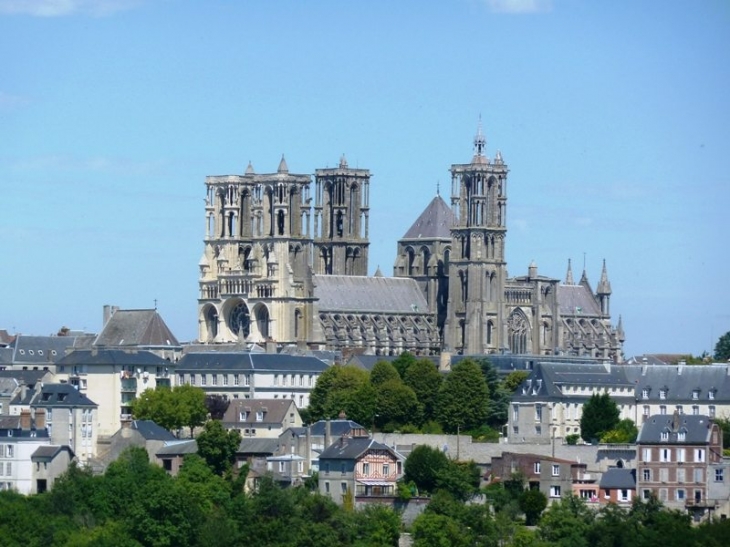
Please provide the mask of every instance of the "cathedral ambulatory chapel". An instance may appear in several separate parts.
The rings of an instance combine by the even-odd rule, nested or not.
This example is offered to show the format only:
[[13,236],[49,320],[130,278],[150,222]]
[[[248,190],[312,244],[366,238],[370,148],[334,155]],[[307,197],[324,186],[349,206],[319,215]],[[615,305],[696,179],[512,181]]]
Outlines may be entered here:
[[620,321],[612,327],[609,304],[611,293],[605,262],[595,293],[584,270],[578,283],[574,282],[570,261],[564,281],[538,274],[537,265],[531,263],[525,276],[508,277],[505,258],[508,168],[499,151],[491,161],[486,154],[486,140],[480,127],[474,141],[473,155],[469,163],[452,165],[450,205],[438,194],[398,242],[393,277],[384,277],[380,271],[368,278],[370,171],[350,168],[343,155],[337,168],[315,169],[313,205],[310,174],[291,174],[283,156],[275,174],[257,174],[250,162],[244,175],[207,176],[205,249],[200,262],[199,335],[201,343],[266,343],[390,355],[408,351],[421,355],[442,353],[482,354],[498,352],[577,355],[618,361],[622,358],[623,330]]

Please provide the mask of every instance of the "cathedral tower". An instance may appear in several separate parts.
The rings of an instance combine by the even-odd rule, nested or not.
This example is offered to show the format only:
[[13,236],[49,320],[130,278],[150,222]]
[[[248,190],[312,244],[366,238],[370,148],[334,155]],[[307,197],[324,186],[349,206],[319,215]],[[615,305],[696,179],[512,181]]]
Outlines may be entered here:
[[316,188],[314,226],[314,273],[318,275],[347,275],[366,276],[368,267],[369,193],[370,170],[349,168],[347,161],[343,155],[337,168],[315,170]]
[[205,251],[200,261],[199,336],[200,342],[264,342],[270,340],[289,342],[305,341],[310,337],[313,296],[310,259],[312,242],[309,230],[311,176],[290,174],[283,155],[276,173],[257,175],[250,163],[244,175],[207,176]]
[[487,353],[504,347],[506,341],[502,339],[503,325],[507,318],[503,317],[503,303],[506,277],[505,246],[506,226],[506,186],[508,169],[498,151],[492,163],[486,156],[486,141],[480,124],[474,143],[474,153],[471,163],[451,165],[452,183],[451,206],[456,218],[455,223],[451,230],[452,246],[448,267],[449,275],[449,298],[447,319],[445,329],[445,349],[464,353]]

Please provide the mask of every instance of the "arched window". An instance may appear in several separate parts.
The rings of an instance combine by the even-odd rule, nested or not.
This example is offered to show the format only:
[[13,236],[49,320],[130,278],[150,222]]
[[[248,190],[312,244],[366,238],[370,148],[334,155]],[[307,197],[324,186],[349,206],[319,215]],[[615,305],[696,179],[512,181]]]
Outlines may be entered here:
[[510,315],[507,322],[508,332],[508,342],[510,351],[515,354],[524,354],[529,353],[531,349],[528,344],[529,338],[529,323],[524,313],[517,307]]

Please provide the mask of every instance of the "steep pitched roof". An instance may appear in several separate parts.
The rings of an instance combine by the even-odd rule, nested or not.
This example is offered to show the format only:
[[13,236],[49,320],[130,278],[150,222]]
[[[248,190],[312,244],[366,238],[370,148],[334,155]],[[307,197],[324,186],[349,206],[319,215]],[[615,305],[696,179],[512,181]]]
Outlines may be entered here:
[[137,431],[147,440],[152,440],[173,441],[177,439],[171,432],[161,426],[150,420],[133,420],[129,427]]
[[279,447],[279,439],[263,439],[243,438],[237,451],[238,454],[248,454],[271,455],[275,454]]
[[557,299],[561,315],[567,316],[580,315],[597,316],[601,315],[601,309],[592,292],[588,286],[583,284],[575,285],[564,285],[560,284],[557,290]]
[[[283,399],[234,399],[230,403],[223,417],[222,422],[229,424],[248,424],[260,426],[273,425],[281,426],[287,420],[289,412],[297,412],[296,407],[293,400]],[[241,420],[239,418],[242,411],[247,412],[247,420]],[[257,422],[256,415],[259,412],[263,413],[263,420]]]
[[440,195],[437,194],[405,234],[402,239],[450,239],[451,235],[451,228],[455,222],[455,216],[450,208]]
[[178,455],[195,454],[198,450],[197,442],[194,440],[176,441],[170,441],[165,443],[165,445],[156,452],[156,456],[171,455]]
[[31,456],[31,461],[50,462],[61,452],[66,451],[69,453],[69,459],[73,459],[75,455],[71,448],[65,445],[45,445],[37,448]]
[[661,391],[666,390],[664,394],[667,401],[700,404],[722,404],[730,400],[730,365],[650,365],[646,366],[628,365],[620,366],[625,372],[629,381],[635,384],[637,397],[643,396],[643,391],[647,389],[648,401],[660,401]]
[[180,345],[177,339],[167,326],[157,311],[153,309],[146,310],[116,310],[94,342],[94,346],[145,346],[152,347],[175,346]]
[[319,300],[319,312],[335,312],[340,311],[390,313],[428,313],[428,305],[415,280],[408,278],[397,278],[329,275],[314,276],[315,288],[315,295]]
[[24,364],[32,364],[45,365],[57,362],[69,351],[80,345],[84,345],[86,341],[94,339],[92,336],[35,336],[17,335],[12,345],[14,349],[13,358],[13,363]]
[[325,459],[343,460],[356,460],[369,450],[374,449],[387,451],[400,460],[400,455],[396,453],[393,449],[368,437],[356,437],[354,438],[340,437],[322,452],[319,458],[321,463]]
[[[653,415],[643,423],[637,439],[636,444],[709,444],[712,427],[712,421],[708,416],[679,414],[672,415]],[[662,434],[665,434],[666,438],[662,440]]]
[[31,407],[66,407],[70,408],[81,407],[98,407],[98,405],[91,400],[84,394],[78,391],[73,385],[67,384],[45,384],[34,392],[31,402]]

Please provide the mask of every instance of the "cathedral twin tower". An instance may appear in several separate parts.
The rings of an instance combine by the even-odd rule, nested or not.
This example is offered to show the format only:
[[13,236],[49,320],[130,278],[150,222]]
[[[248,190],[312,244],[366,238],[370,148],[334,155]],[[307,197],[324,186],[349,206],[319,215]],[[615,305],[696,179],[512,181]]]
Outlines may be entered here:
[[200,261],[199,336],[202,343],[271,343],[387,355],[407,350],[417,354],[454,353],[477,354],[500,352],[543,354],[562,353],[616,360],[622,359],[623,329],[611,326],[608,302],[611,292],[605,267],[595,294],[584,271],[579,284],[574,284],[570,268],[564,281],[539,275],[533,263],[525,276],[508,278],[505,257],[508,169],[499,152],[491,162],[486,155],[486,141],[479,127],[470,164],[453,164],[450,206],[437,194],[399,242],[393,277],[368,276],[370,171],[350,168],[343,155],[337,168],[315,170],[314,207],[310,193],[311,175],[290,173],[283,157],[275,174],[256,174],[250,163],[244,175],[207,176],[205,251]]

